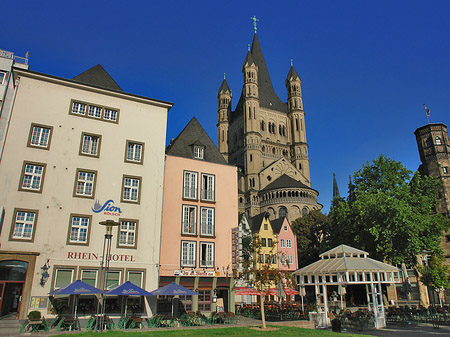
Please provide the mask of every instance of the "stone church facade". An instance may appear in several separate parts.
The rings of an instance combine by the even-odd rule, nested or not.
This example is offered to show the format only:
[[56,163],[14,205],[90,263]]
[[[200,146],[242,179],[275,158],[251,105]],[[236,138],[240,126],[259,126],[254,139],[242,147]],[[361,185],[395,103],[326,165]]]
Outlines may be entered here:
[[288,72],[285,84],[287,92],[287,102],[282,102],[274,91],[255,28],[252,46],[249,50],[242,66],[243,84],[241,95],[235,109],[232,111],[232,92],[224,78],[218,92],[218,122],[217,126],[218,138],[217,145],[220,152],[229,163],[238,166],[239,210],[244,211],[251,217],[264,212],[268,212],[271,220],[285,215],[291,221],[314,210],[323,208],[317,201],[318,191],[311,188],[309,159],[306,135],[306,128],[301,89],[301,80],[292,64]]

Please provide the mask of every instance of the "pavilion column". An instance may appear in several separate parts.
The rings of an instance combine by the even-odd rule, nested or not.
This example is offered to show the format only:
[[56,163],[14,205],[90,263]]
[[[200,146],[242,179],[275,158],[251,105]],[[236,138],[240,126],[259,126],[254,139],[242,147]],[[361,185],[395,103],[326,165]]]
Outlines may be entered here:
[[327,287],[325,283],[322,283],[323,299],[324,303],[325,321],[325,328],[328,328],[328,302]]

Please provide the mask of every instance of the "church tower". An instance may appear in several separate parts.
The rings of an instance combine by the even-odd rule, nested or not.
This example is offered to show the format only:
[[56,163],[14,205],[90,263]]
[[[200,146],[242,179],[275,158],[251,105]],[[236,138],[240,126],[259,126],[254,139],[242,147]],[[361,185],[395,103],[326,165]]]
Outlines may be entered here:
[[[441,183],[439,191],[439,203],[437,212],[450,218],[450,142],[446,124],[441,123],[432,123],[418,128],[414,133],[416,137],[420,158],[422,163],[419,167],[419,172],[423,175],[428,175],[436,177]],[[450,231],[447,231],[442,239],[441,246],[448,261],[450,262]]]
[[224,157],[227,162],[228,160],[228,133],[230,113],[231,109],[231,104],[232,94],[224,75],[224,79],[219,89],[217,97],[218,99],[218,122],[217,127],[218,129],[217,134],[218,138],[217,142],[219,151]]
[[285,82],[288,99],[285,103],[275,93],[259,41],[256,26],[256,18],[252,18],[254,22],[254,33],[251,47],[249,47],[242,66],[243,83],[241,95],[235,109],[231,109],[231,91],[224,80],[219,90],[219,117],[217,126],[219,150],[229,163],[237,166],[239,170],[239,203],[240,211],[244,211],[251,217],[267,211],[272,219],[285,216],[291,221],[314,210],[322,207],[317,201],[318,192],[311,188],[308,149],[306,138],[306,128],[301,91],[301,80],[292,63]]

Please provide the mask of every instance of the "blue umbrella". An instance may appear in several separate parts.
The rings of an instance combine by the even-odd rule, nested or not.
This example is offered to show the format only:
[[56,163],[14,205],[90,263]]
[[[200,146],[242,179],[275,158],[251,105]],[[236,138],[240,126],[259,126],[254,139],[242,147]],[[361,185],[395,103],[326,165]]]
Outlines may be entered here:
[[94,294],[98,294],[101,292],[99,289],[92,286],[79,280],[76,281],[64,287],[56,289],[49,293],[51,295],[67,295]]
[[[172,282],[172,283],[157,289],[149,293],[155,296],[158,295],[174,296],[179,295],[183,296],[190,295],[199,295],[199,293]],[[172,304],[172,317],[173,315],[173,302]]]
[[77,305],[78,303],[76,295],[84,295],[99,294],[101,291],[97,288],[90,285],[81,281],[82,280],[78,280],[64,287],[56,289],[49,293],[51,295],[75,295],[75,308],[74,317],[76,323],[77,315]]
[[150,294],[155,296],[157,295],[161,295],[174,296],[179,295],[183,296],[190,295],[199,295],[199,293],[172,282],[172,283],[162,287],[150,292]]
[[128,296],[153,296],[152,294],[129,281],[126,282],[106,292],[107,295],[114,295],[125,296],[125,316],[127,313],[127,302]]
[[151,293],[141,288],[129,281],[126,282],[106,292],[107,295],[114,295],[133,296],[153,296]]

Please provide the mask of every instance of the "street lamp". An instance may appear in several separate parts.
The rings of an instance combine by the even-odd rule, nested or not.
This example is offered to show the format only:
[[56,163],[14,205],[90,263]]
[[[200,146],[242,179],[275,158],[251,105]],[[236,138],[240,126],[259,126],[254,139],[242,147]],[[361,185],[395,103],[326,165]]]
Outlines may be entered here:
[[102,331],[104,327],[105,303],[105,299],[104,292],[105,292],[108,273],[111,256],[111,250],[112,232],[112,228],[120,225],[120,223],[113,220],[107,220],[105,221],[99,222],[99,224],[106,227],[106,232],[104,238],[103,252],[102,255],[100,276],[101,284],[100,304],[100,308],[97,309],[97,313],[99,317],[99,324],[96,328]]

